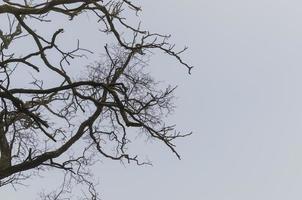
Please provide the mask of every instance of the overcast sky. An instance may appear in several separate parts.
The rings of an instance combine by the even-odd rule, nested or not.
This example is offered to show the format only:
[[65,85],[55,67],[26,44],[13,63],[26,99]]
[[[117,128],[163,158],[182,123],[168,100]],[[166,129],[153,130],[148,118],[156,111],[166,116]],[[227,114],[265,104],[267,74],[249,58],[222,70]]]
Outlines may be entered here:
[[[148,156],[153,162],[153,167],[124,166],[119,163],[107,162],[97,166],[95,173],[100,179],[99,190],[104,200],[130,199],[135,200],[173,199],[178,200],[189,199],[212,200],[265,200],[269,199],[280,200],[288,199],[297,200],[302,199],[302,45],[302,2],[297,0],[154,0],[141,2],[143,10],[141,17],[143,24],[151,30],[163,33],[172,33],[172,39],[180,48],[186,45],[190,47],[184,56],[188,62],[196,66],[191,77],[187,74],[185,69],[161,55],[155,56],[152,65],[155,78],[178,85],[177,96],[177,108],[171,119],[182,130],[195,132],[191,137],[178,141],[178,149],[183,159],[179,161],[167,148],[162,148],[157,144],[147,144]],[[14,200],[21,199],[35,199],[38,190],[37,183],[40,179],[36,178],[28,187],[20,187],[15,193],[7,188],[0,193],[0,199]]]

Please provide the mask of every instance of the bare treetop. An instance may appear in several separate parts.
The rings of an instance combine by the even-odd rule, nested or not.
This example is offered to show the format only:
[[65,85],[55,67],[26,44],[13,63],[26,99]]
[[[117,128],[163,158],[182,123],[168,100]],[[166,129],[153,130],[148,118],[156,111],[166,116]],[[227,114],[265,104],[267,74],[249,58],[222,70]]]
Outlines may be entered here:
[[[72,183],[86,185],[90,195],[89,199],[98,199],[97,194],[90,179],[91,173],[89,167],[101,156],[111,159],[142,164],[150,163],[139,159],[137,155],[130,155],[126,148],[131,145],[131,139],[134,129],[151,139],[159,140],[165,145],[180,159],[172,140],[188,135],[177,132],[174,125],[166,125],[163,118],[174,109],[173,100],[174,87],[169,86],[162,88],[145,69],[151,54],[155,50],[159,50],[165,54],[173,57],[190,72],[192,67],[183,61],[180,55],[186,48],[176,51],[173,44],[168,43],[169,36],[151,32],[141,29],[140,23],[132,27],[123,14],[133,12],[138,15],[142,8],[128,0],[53,0],[45,1],[25,0],[21,3],[7,0],[0,4],[0,18],[4,23],[0,27],[0,128],[0,187],[5,185],[18,183],[41,170],[60,169],[65,175],[64,181],[60,190],[50,194],[40,196],[45,199],[56,199],[60,196],[70,192],[70,188],[65,188]],[[74,49],[66,50],[58,40],[65,37],[63,29],[59,28],[50,35],[45,35],[38,27],[53,21],[52,26],[62,18],[67,17],[71,21],[76,21],[84,13],[92,17],[101,34],[111,34],[115,40],[114,44],[103,44],[99,50],[104,52],[104,57],[85,68],[87,72],[79,78],[73,77],[69,72],[76,59],[90,53],[90,49],[82,48],[80,41],[76,42]],[[22,72],[21,68],[38,74],[45,71],[54,78],[51,84],[44,84],[50,80],[34,75],[30,76],[30,84],[24,83],[23,87],[17,87],[16,75]],[[19,52],[24,40],[29,46],[26,50]],[[52,17],[57,13],[60,17]]]

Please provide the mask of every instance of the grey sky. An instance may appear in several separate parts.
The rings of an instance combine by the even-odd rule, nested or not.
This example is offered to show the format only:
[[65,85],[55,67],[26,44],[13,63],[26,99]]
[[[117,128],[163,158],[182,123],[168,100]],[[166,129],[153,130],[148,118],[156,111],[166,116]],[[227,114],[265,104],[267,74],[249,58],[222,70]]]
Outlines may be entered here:
[[[186,70],[169,59],[165,60],[162,55],[155,56],[152,62],[153,71],[158,80],[163,80],[179,85],[177,92],[177,110],[170,120],[177,124],[180,130],[193,131],[194,135],[178,142],[178,149],[183,158],[180,162],[169,150],[155,143],[143,147],[153,162],[154,167],[123,166],[119,163],[107,162],[96,167],[96,175],[100,177],[99,189],[104,199],[108,200],[125,199],[141,200],[170,199],[178,200],[189,199],[216,200],[265,200],[269,199],[280,200],[288,199],[297,200],[302,198],[302,60],[302,2],[295,0],[169,0],[142,1],[143,12],[141,17],[143,24],[151,30],[166,33],[172,33],[172,40],[181,47],[187,44],[190,48],[184,57],[195,66],[192,76],[186,75]],[[33,185],[26,188],[20,187],[16,193],[9,190],[1,191],[0,199],[16,200],[21,198],[26,199],[34,199],[42,182],[38,178],[33,180]]]

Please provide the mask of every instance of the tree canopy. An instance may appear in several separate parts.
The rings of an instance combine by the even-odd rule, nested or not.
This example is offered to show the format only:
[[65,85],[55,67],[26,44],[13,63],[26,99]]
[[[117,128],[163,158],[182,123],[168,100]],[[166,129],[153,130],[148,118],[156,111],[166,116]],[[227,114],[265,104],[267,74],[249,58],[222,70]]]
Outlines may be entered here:
[[[10,184],[17,184],[41,171],[57,169],[63,172],[65,178],[61,188],[53,193],[40,195],[44,199],[57,199],[70,191],[71,183],[87,185],[87,195],[84,199],[98,199],[98,193],[91,178],[92,172],[88,169],[101,157],[126,162],[133,162],[137,164],[149,164],[149,161],[142,160],[135,154],[128,152],[128,148],[131,144],[134,132],[141,134],[150,139],[158,140],[166,146],[180,159],[180,154],[176,150],[173,141],[177,138],[186,136],[190,134],[182,134],[175,130],[175,125],[166,125],[165,118],[174,108],[173,100],[175,87],[170,86],[162,87],[150,74],[147,68],[149,60],[154,52],[173,57],[190,73],[192,68],[180,56],[187,48],[177,50],[169,41],[170,36],[143,29],[140,22],[134,25],[127,18],[128,14],[133,13],[139,20],[140,7],[128,0],[25,0],[21,3],[7,0],[3,0],[0,6],[0,100],[0,187]],[[75,39],[75,48],[69,49],[65,48],[64,40],[68,37],[64,32],[64,27],[59,26],[60,20],[68,18],[69,22],[76,22],[81,15],[89,16],[101,34],[112,37],[108,42],[101,45],[98,51],[103,53],[101,58],[86,66],[77,66],[76,60],[92,53],[89,47],[82,47],[81,41]],[[42,27],[46,25],[52,28],[46,31]],[[92,36],[87,29],[87,38]]]

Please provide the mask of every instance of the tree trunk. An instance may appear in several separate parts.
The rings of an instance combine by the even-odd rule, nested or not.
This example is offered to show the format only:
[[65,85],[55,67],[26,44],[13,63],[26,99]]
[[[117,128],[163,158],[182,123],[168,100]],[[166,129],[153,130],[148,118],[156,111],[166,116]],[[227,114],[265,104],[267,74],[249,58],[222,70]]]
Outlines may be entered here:
[[11,150],[9,146],[9,144],[5,135],[5,133],[3,125],[0,124],[0,154],[1,152],[0,159],[0,170],[2,170],[6,168],[11,166]]

